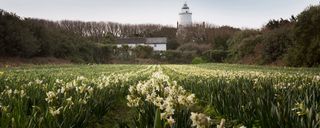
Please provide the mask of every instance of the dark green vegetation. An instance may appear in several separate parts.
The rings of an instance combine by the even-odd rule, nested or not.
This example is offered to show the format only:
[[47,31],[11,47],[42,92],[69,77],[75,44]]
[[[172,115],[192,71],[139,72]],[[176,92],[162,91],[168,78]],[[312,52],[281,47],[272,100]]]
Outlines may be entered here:
[[286,65],[291,66],[315,66],[319,65],[320,61],[320,48],[319,35],[320,31],[319,26],[320,15],[319,14],[320,10],[320,6],[313,6],[308,8],[296,17],[293,17],[289,20],[271,20],[261,31],[251,30],[247,30],[237,33],[229,40],[230,46],[230,52],[231,57],[228,58],[229,62],[245,61],[250,60],[250,63],[266,64],[273,63],[282,62]]
[[[305,66],[310,67],[319,65],[320,61],[320,23],[320,11],[319,6],[311,6],[297,16],[293,16],[289,19],[271,20],[263,27],[258,30],[248,29],[242,30],[226,26],[219,27],[209,24],[196,24],[192,27],[188,28],[184,36],[176,36],[177,29],[173,27],[157,25],[137,25],[97,22],[63,21],[56,22],[38,19],[26,18],[22,18],[6,11],[0,10],[0,57],[20,57],[24,58],[43,57],[53,57],[65,59],[80,63],[115,63],[119,62],[136,63],[138,59],[148,59],[152,62],[177,63],[191,63],[194,57],[200,57],[206,60],[204,62],[215,62],[238,63],[268,65]],[[128,47],[117,48],[113,45],[116,39],[125,37],[168,37],[168,51],[161,53],[153,53],[149,47],[138,47],[133,49]]]

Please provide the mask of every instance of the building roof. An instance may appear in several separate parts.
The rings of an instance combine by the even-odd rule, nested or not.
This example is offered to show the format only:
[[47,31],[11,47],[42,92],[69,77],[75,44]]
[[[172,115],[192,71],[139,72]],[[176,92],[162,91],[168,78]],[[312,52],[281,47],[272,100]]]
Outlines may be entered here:
[[144,38],[118,38],[116,41],[117,44],[141,44],[146,42],[146,39]]
[[154,38],[120,38],[116,39],[116,43],[119,44],[166,44],[167,42],[167,38],[165,37],[156,37]]

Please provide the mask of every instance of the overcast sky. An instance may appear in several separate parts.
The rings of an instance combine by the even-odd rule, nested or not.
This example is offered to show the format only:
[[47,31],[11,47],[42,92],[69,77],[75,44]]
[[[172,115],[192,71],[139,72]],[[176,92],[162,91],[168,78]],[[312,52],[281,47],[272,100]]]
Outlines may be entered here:
[[[53,20],[62,20],[66,19],[71,20],[96,21],[108,21],[124,23],[139,24],[147,23],[169,25],[174,26],[178,19],[178,14],[185,0],[0,0],[0,8],[8,11],[17,13],[17,15],[24,17],[32,17]],[[297,15],[308,6],[318,4],[320,0],[188,0],[188,4],[193,14],[193,21],[198,22],[203,22],[203,21],[217,25],[228,25],[243,28],[258,28],[267,23],[269,19],[289,18],[292,15]]]

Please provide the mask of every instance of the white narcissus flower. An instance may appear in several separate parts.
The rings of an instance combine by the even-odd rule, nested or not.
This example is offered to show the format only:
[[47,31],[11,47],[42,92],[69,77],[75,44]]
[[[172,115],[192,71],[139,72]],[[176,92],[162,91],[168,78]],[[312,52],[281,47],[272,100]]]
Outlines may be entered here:
[[[173,116],[175,111],[175,107],[180,106],[184,106],[188,107],[193,104],[194,104],[195,100],[195,96],[196,95],[187,93],[187,91],[181,86],[177,85],[177,81],[170,81],[168,76],[166,75],[161,71],[158,71],[154,73],[153,74],[148,81],[140,82],[135,86],[133,86],[129,87],[129,93],[130,93],[127,97],[128,102],[126,103],[130,107],[138,107],[140,101],[148,102],[153,104],[154,105],[162,111],[161,115],[161,119],[165,119],[172,124],[174,123],[174,119],[171,117]],[[204,119],[209,120],[209,117]]]
[[188,105],[196,104],[195,103],[195,94],[190,94],[187,98]]
[[79,76],[75,79],[78,81],[81,81],[87,79],[83,76]]
[[16,88],[14,91],[14,94],[18,94],[19,92]]
[[131,99],[133,99],[131,95],[127,95],[127,99],[129,102],[133,100]]
[[191,113],[190,119],[192,120],[192,125],[193,127],[202,128],[206,127],[211,125],[212,122],[211,121],[212,119],[204,114],[200,113],[196,113],[192,112]]
[[20,97],[22,98],[26,96],[26,94],[24,90],[20,90]]
[[55,82],[58,84],[62,84],[63,82],[63,80],[58,79],[57,78]]
[[74,105],[73,100],[72,102],[72,97],[70,97],[66,99],[68,105]]
[[129,88],[129,92],[132,93],[134,93],[135,89],[135,87],[134,86],[130,86]]
[[92,95],[94,90],[90,85],[88,88],[87,86],[87,89],[90,95],[91,94]]
[[35,82],[35,84],[39,84],[39,85],[43,83],[43,80],[36,79]]
[[80,87],[76,87],[76,91],[82,94],[83,93],[86,91],[86,86],[78,86]]
[[153,102],[153,104],[159,107],[159,105],[160,107],[163,102],[163,98],[161,97],[156,97],[156,98]]
[[316,76],[315,75],[313,79],[315,82],[319,82],[320,80],[320,75]]
[[160,115],[161,119],[166,119],[167,118],[167,114],[165,113],[161,113]]
[[128,99],[127,105],[130,107],[138,107],[139,105],[139,103],[141,99],[140,97],[136,97],[136,98],[130,95],[127,95],[127,101]]
[[6,91],[8,96],[10,97],[13,92],[12,89],[10,89]]
[[54,99],[56,99],[56,94],[52,91],[50,91],[46,93],[47,97],[47,98],[44,99],[49,103],[53,102]]
[[191,114],[190,118],[192,121],[192,126],[197,126],[197,122],[196,124],[197,118],[197,113],[190,112],[192,113]]
[[87,104],[87,103],[86,99],[79,99],[79,103],[83,104]]
[[172,127],[175,122],[175,121],[172,117],[171,115],[170,118],[167,119],[168,124]]
[[0,110],[5,113],[8,111],[9,106],[0,106]]
[[59,93],[64,94],[65,90],[65,89],[66,88],[62,87],[56,91]]
[[172,106],[167,106],[167,109],[166,107],[165,111],[167,114],[168,115],[173,115],[175,110],[175,109],[172,108]]
[[49,107],[49,111],[52,116],[56,116],[60,114],[60,110],[64,107],[58,107],[60,108],[56,109],[53,107]]
[[166,104],[168,106],[174,106],[175,105],[175,101],[173,97],[169,96],[165,98],[167,99],[164,100],[164,104]]
[[186,102],[185,98],[186,100],[185,96],[181,95],[179,97],[178,95],[178,100],[179,104],[185,105],[186,103]]
[[225,128],[225,119],[222,119],[219,125],[217,125],[217,128]]

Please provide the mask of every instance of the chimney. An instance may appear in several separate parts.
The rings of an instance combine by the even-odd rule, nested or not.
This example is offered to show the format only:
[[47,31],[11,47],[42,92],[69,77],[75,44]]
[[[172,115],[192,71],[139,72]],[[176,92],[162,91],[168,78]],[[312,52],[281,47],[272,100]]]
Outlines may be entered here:
[[179,29],[179,22],[177,20],[177,29]]
[[205,23],[204,21],[203,24],[203,28],[206,28]]

